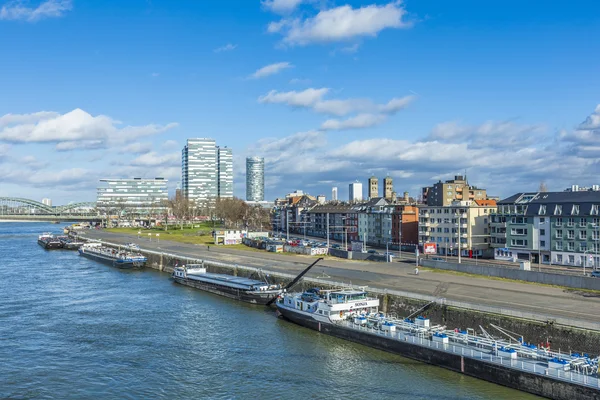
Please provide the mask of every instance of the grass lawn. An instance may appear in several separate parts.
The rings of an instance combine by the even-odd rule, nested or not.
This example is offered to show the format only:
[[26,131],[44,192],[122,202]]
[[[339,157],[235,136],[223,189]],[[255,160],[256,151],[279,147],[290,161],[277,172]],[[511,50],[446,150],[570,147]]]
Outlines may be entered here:
[[[190,228],[178,229],[172,228],[167,231],[160,229],[118,228],[108,228],[104,231],[126,234],[138,237],[138,232],[142,232],[139,235],[140,238],[148,238],[149,233],[154,241],[157,234],[161,235],[158,238],[182,243],[199,244],[211,245],[214,244],[214,239],[210,233],[212,230],[212,226],[208,227],[202,224],[198,224],[196,228]],[[201,235],[196,234],[200,231],[209,233],[207,234]]]

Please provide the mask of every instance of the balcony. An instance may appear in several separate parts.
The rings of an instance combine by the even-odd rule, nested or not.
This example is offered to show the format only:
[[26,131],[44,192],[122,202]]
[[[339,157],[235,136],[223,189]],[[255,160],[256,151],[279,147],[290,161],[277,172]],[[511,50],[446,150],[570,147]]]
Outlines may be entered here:
[[430,218],[430,213],[422,213],[424,214],[420,214],[420,216],[426,218]]
[[468,224],[464,223],[461,223],[460,226],[460,228],[468,228]]
[[467,233],[463,233],[459,236],[462,238],[468,238],[468,234]]
[[420,231],[420,235],[425,236],[430,236],[430,232],[428,231],[422,231],[421,233]]

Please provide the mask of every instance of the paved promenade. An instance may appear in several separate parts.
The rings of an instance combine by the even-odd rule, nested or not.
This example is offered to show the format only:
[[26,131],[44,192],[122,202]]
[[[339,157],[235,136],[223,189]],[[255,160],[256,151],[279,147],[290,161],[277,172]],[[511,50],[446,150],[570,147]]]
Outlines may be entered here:
[[[403,263],[385,263],[327,259],[320,262],[307,276],[314,277],[325,277],[329,280],[427,295],[432,295],[441,282],[447,285],[447,291],[443,296],[447,299],[537,314],[549,319],[560,317],[600,324],[600,297],[587,297],[555,287],[489,279],[484,277],[473,277],[433,271],[421,270],[417,277],[414,273],[414,265]],[[162,239],[157,243],[154,237],[151,242],[146,238],[138,239],[134,236],[100,231],[85,231],[85,237],[104,240],[116,243],[124,243],[135,242],[143,248],[197,258],[231,263],[289,273],[298,273],[315,260],[315,257],[229,249],[223,246],[210,246],[210,252],[205,245],[197,245],[172,242]]]

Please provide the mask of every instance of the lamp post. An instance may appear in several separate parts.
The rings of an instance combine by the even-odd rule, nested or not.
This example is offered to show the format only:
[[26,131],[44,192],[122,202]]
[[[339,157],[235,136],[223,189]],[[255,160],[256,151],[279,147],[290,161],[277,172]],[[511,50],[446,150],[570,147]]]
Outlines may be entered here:
[[587,258],[586,254],[591,251],[593,250],[591,249],[587,249],[589,250],[584,251],[583,268],[583,273],[584,277],[586,275],[585,272],[587,260]]
[[286,209],[286,240],[289,241],[289,211],[290,210]]

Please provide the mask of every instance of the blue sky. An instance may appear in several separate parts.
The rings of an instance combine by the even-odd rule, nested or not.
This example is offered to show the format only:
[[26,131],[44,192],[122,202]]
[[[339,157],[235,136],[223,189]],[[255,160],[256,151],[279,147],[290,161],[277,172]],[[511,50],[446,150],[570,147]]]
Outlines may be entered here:
[[364,181],[371,175],[394,177],[395,190],[417,196],[420,187],[467,170],[470,181],[501,197],[522,190],[535,190],[543,179],[551,190],[561,190],[571,184],[588,185],[598,183],[600,142],[600,57],[596,51],[600,28],[600,5],[594,1],[549,2],[422,1],[247,0],[227,1],[162,0],[78,1],[60,0],[0,1],[0,196],[54,199],[54,204],[94,199],[99,177],[165,176],[174,188],[180,179],[180,151],[187,137],[211,137],[234,150],[235,195],[245,197],[245,156],[262,155],[267,159],[266,195],[270,200],[296,189],[330,196],[332,186],[339,186],[340,197],[346,197],[348,184],[356,179]]

